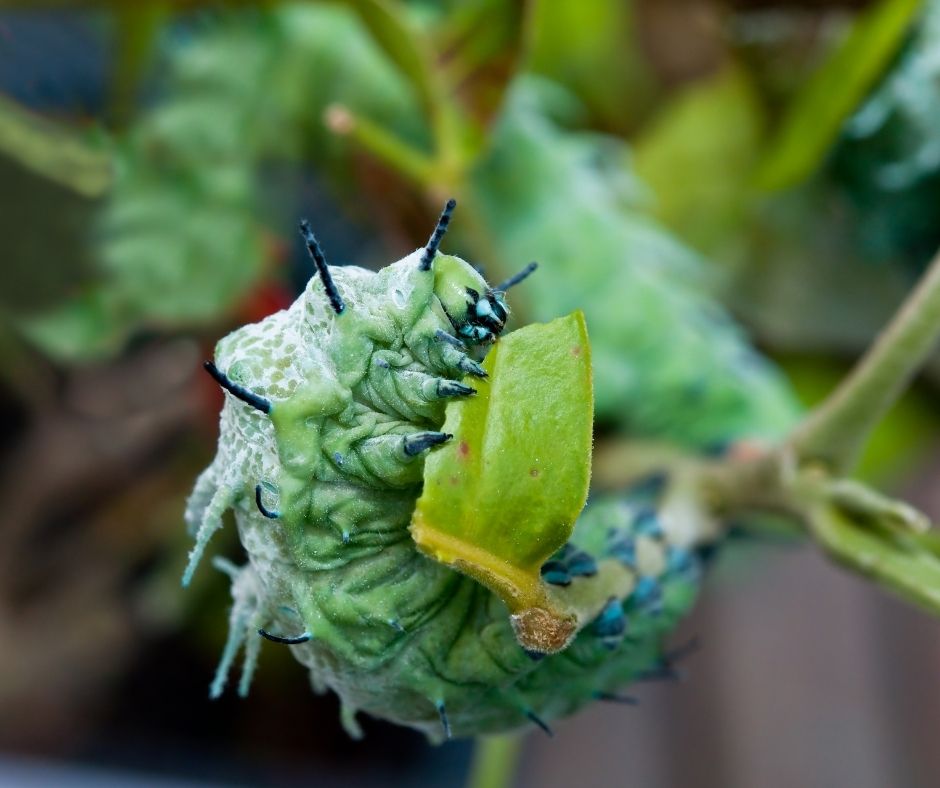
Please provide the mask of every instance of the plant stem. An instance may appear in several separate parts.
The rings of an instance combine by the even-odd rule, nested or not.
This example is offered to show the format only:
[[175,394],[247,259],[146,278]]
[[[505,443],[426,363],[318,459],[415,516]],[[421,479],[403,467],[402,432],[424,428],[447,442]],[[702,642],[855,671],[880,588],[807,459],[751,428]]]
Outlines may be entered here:
[[428,156],[379,126],[366,119],[353,113],[343,105],[334,104],[327,108],[325,115],[325,123],[330,130],[337,134],[348,137],[372,156],[400,174],[421,185],[427,186],[433,181],[434,169],[434,161]]
[[851,470],[869,434],[907,387],[915,374],[927,359],[940,335],[940,253],[933,260],[923,278],[886,328],[848,376],[828,398],[807,417],[790,438],[790,445],[801,462],[818,460],[834,473],[843,474]]
[[504,735],[480,737],[476,739],[474,752],[466,788],[512,788],[523,737],[517,734],[502,734]]
[[916,535],[893,534],[882,529],[861,527],[837,509],[820,505],[811,509],[806,515],[809,531],[828,554],[836,561],[875,581],[881,586],[893,589],[896,593],[935,615],[940,614],[940,559],[924,545],[918,544]]

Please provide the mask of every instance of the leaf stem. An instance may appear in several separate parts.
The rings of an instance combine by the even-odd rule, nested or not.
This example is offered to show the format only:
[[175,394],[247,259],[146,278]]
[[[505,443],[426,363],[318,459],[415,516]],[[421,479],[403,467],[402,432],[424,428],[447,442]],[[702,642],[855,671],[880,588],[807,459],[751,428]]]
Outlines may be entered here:
[[345,106],[338,104],[332,104],[326,110],[324,119],[328,128],[336,134],[347,137],[376,159],[413,181],[426,187],[433,182],[434,162],[429,156],[364,117],[355,114]]
[[794,432],[789,442],[800,462],[819,461],[835,474],[843,474],[852,469],[869,434],[904,391],[920,367],[924,364],[940,336],[940,253],[933,260],[923,278],[886,328],[848,376],[826,400],[812,412]]
[[476,739],[473,757],[467,783],[467,788],[512,788],[521,749],[522,737],[517,734],[503,734],[503,735],[480,737]]

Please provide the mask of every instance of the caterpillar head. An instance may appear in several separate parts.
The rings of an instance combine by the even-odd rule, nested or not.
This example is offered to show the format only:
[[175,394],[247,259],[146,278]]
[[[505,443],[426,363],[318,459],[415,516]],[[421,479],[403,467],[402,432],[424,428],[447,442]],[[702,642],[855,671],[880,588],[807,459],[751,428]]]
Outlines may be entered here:
[[505,325],[509,312],[503,292],[489,287],[481,275],[471,266],[460,258],[447,255],[438,255],[435,261],[435,296],[458,337],[469,344],[483,345],[492,343],[501,333]]
[[452,198],[447,203],[422,255],[420,266],[421,271],[434,271],[434,293],[436,302],[454,329],[457,337],[469,345],[484,345],[493,343],[504,329],[509,313],[505,298],[505,291],[524,279],[536,269],[537,263],[531,263],[518,273],[495,287],[490,287],[477,270],[461,258],[439,253],[438,248],[449,224],[456,202]]

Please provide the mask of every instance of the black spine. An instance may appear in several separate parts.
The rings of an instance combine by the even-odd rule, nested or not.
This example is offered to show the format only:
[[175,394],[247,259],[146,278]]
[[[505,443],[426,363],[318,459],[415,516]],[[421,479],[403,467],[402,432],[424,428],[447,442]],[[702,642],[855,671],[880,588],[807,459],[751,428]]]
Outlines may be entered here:
[[328,268],[328,264],[308,221],[303,219],[300,224],[300,232],[304,239],[308,252],[313,260],[331,306],[337,315],[342,314],[345,309],[345,304],[336,287]]
[[449,225],[452,213],[456,206],[456,201],[452,197],[446,204],[434,229],[426,246],[420,262],[419,269],[423,271],[427,271],[431,269],[431,265]]
[[302,644],[312,639],[308,632],[296,637],[285,637],[272,634],[262,628],[257,630],[259,635],[272,642],[289,645]]
[[255,499],[256,505],[260,513],[265,517],[269,519],[280,519],[280,512],[270,510],[265,507],[262,500],[262,485],[257,483],[255,490]]
[[503,292],[520,283],[535,271],[538,266],[538,262],[531,262],[516,274],[493,288],[493,291]]
[[439,702],[436,704],[445,738],[449,740],[451,739],[451,729],[444,702]]
[[533,711],[530,710],[525,712],[525,716],[532,722],[541,729],[544,733],[550,737],[554,735],[552,730],[547,723],[537,716]]
[[272,406],[270,401],[231,381],[224,373],[220,371],[212,361],[206,361],[203,366],[206,370],[221,387],[237,398],[254,408],[267,415],[270,413]]

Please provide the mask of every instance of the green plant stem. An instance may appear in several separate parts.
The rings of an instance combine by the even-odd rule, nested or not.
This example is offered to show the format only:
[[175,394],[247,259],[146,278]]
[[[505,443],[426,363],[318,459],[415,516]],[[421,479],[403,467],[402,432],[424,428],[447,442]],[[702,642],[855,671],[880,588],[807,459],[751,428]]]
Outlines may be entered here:
[[512,788],[521,749],[522,737],[517,734],[505,734],[496,736],[477,737],[466,788]]
[[907,387],[918,370],[923,366],[940,336],[940,254],[937,254],[914,291],[873,345],[839,387],[795,430],[789,442],[800,462],[819,461],[835,474],[844,474],[852,469],[869,434]]
[[353,113],[346,107],[338,104],[334,104],[326,109],[325,122],[329,129],[339,135],[347,137],[374,158],[405,177],[427,188],[433,182],[435,171],[434,161],[428,156],[369,120]]
[[781,510],[798,520],[830,557],[933,612],[940,615],[940,559],[924,538],[929,524],[926,517],[905,504],[886,497],[860,483],[843,477],[851,470],[870,433],[911,382],[940,338],[940,254],[936,256],[916,288],[862,359],[834,392],[796,428],[787,441],[751,463],[722,462],[704,465],[697,471],[703,508],[724,516],[748,510]]
[[834,507],[819,505],[808,510],[806,518],[810,532],[830,557],[836,561],[875,581],[881,586],[893,589],[897,594],[935,614],[940,613],[940,560],[933,551],[918,543],[916,535],[895,533],[878,528],[865,528]]
[[105,145],[89,141],[88,136],[63,125],[59,125],[7,98],[0,96],[0,154],[7,156],[25,168],[84,197],[95,199],[103,197],[113,185],[114,172],[112,155]]

